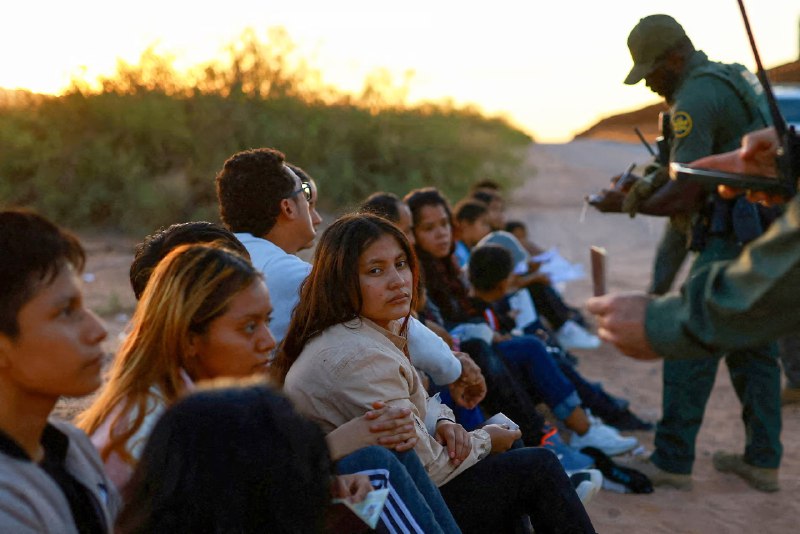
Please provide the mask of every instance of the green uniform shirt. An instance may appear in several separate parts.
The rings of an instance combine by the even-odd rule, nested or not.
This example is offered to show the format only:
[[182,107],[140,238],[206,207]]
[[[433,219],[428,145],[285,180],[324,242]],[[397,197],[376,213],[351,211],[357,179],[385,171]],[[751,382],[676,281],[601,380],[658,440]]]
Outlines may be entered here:
[[744,134],[768,125],[767,103],[763,95],[763,90],[754,75],[741,66],[710,62],[703,51],[696,51],[688,61],[684,77],[671,100],[671,119],[672,133],[670,162],[688,163],[705,156],[737,149]]
[[[705,156],[737,149],[744,134],[769,125],[768,105],[759,82],[756,77],[741,65],[710,62],[703,51],[695,51],[688,60],[678,88],[669,100],[671,117],[670,162],[688,163]],[[639,203],[648,197],[668,180],[665,172],[657,170],[635,184],[622,209],[633,216],[638,210]],[[685,222],[678,225],[684,228]]]
[[737,349],[765,343],[786,335],[800,332],[800,194],[791,200],[784,215],[772,224],[765,234],[748,245],[735,261],[715,263],[699,271],[686,282],[680,295],[669,295],[650,302],[646,314],[646,334],[652,346],[663,356],[684,358],[707,357],[720,351]]
[[[704,52],[696,51],[688,61],[685,73],[671,101],[671,124],[673,132],[670,161],[687,163],[706,156],[733,150],[739,147],[744,134],[768,125],[767,103],[757,79],[742,66],[710,62]],[[684,290],[687,301],[686,309],[682,308],[681,299],[655,301],[648,309],[645,328],[652,346],[665,357],[678,358],[712,354],[717,347],[740,348],[753,345],[737,343],[731,340],[741,339],[728,330],[717,325],[713,327],[695,316],[694,307],[704,306],[705,290],[697,285],[711,272],[718,272],[719,266],[704,266],[706,261],[699,261],[693,269]],[[747,305],[747,300],[739,291],[727,294],[725,307],[739,309]],[[708,259],[734,259],[739,251],[738,247],[728,247],[722,256],[709,250]],[[714,337],[714,343],[702,341],[704,334]],[[709,301],[709,309],[715,309],[716,304]],[[723,341],[723,336],[733,336]]]

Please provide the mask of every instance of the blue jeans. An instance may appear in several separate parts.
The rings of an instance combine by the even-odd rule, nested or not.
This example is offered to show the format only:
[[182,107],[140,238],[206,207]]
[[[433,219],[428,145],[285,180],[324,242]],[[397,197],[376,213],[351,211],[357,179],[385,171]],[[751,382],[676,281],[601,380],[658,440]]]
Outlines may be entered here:
[[511,367],[524,377],[534,393],[549,406],[557,418],[564,420],[582,403],[574,386],[560,369],[543,344],[538,338],[531,336],[518,336],[494,345]]
[[371,446],[356,451],[340,459],[336,465],[337,472],[341,474],[363,473],[369,475],[374,485],[379,485],[387,476],[390,483],[390,494],[380,518],[378,530],[391,533],[399,532],[436,533],[459,533],[460,530],[436,486],[433,484],[415,452],[411,451],[400,453],[378,446]]
[[[589,382],[578,372],[573,361],[574,357],[561,347],[552,333],[538,320],[525,327],[524,332],[529,335],[534,335],[546,345],[549,354],[556,362],[559,368],[565,376],[574,386],[580,398],[583,407],[591,410],[593,414],[605,420],[612,420],[626,415],[628,404],[626,400],[615,397],[611,395],[603,389],[602,384]],[[539,336],[546,336],[542,340]]]
[[445,387],[434,388],[434,393],[438,392],[442,403],[450,407],[454,414],[457,422],[468,431],[471,431],[482,426],[486,418],[483,413],[480,406],[470,409],[464,408],[455,403],[450,393],[449,388]]

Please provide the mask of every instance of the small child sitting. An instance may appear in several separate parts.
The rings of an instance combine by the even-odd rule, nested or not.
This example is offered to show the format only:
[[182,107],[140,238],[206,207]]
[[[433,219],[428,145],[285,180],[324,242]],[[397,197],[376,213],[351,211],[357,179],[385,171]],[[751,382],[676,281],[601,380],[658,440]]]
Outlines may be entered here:
[[471,301],[474,310],[482,314],[482,318],[492,329],[495,333],[495,342],[505,341],[512,337],[511,333],[516,327],[516,323],[513,310],[509,310],[507,306],[499,307],[492,304],[502,300],[512,290],[513,264],[511,253],[505,248],[499,245],[487,244],[475,248],[472,253],[468,267],[469,280],[472,286],[473,294]]
[[[473,248],[467,274],[472,287],[471,303],[474,310],[482,315],[481,319],[494,331],[494,343],[502,342],[513,338],[518,329],[515,318],[516,311],[509,308],[506,294],[513,290],[513,262],[511,253],[504,247],[492,244],[486,244]],[[608,424],[620,430],[652,430],[652,424],[642,420],[627,407],[627,401],[616,399],[607,393],[600,384],[591,383],[584,378],[563,358],[564,352],[554,347],[549,347],[548,352],[557,362],[560,370],[576,388],[584,406],[588,407]]]

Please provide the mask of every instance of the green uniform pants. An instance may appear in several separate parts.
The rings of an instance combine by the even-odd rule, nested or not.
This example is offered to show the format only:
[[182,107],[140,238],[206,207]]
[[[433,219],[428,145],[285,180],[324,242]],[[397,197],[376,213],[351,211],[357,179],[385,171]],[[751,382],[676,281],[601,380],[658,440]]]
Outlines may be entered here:
[[688,253],[686,232],[675,227],[671,221],[666,224],[663,235],[658,245],[653,263],[651,283],[648,292],[655,295],[663,295],[669,292],[676,277]]
[[[720,357],[664,361],[663,382],[662,420],[658,423],[655,440],[656,449],[651,458],[654,464],[669,472],[686,474],[691,473],[695,456],[695,440],[701,425],[705,407],[714,384]],[[765,346],[745,348],[725,354],[733,386],[742,405],[742,415],[746,436],[744,456],[746,462],[757,467],[775,468],[779,467],[782,450],[780,439],[781,423],[780,390],[780,369],[777,362],[777,350],[773,343]],[[735,258],[742,249],[730,239],[711,237],[707,246],[698,256],[689,275],[711,262]]]

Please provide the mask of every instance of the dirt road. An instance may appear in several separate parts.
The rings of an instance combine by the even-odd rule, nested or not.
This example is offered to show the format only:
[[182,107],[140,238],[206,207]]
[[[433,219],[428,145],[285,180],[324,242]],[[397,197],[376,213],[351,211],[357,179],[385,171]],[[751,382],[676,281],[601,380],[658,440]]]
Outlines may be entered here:
[[[745,438],[740,416],[740,407],[723,362],[697,442],[693,491],[659,490],[650,495],[622,495],[603,490],[587,508],[599,533],[742,533],[749,532],[784,533],[797,531],[797,518],[800,513],[800,456],[796,453],[800,430],[800,407],[784,407],[784,460],[780,473],[781,491],[775,494],[763,494],[751,489],[735,476],[717,473],[711,465],[711,455],[718,449],[742,450]],[[525,221],[535,242],[543,247],[558,246],[563,255],[588,267],[588,250],[592,244],[607,248],[609,259],[609,290],[642,289],[647,285],[654,248],[662,229],[663,222],[653,218],[602,214],[590,209],[581,223],[583,196],[607,184],[610,176],[622,172],[632,161],[645,162],[648,158],[642,146],[600,141],[582,140],[562,145],[536,145],[531,148],[529,156],[538,170],[538,174],[511,195],[509,216]],[[637,362],[619,355],[613,347],[604,346],[599,350],[580,353],[580,370],[589,378],[602,381],[609,390],[628,397],[637,413],[656,421],[660,414],[661,384],[661,367],[659,363]],[[569,283],[565,292],[571,303],[580,304],[591,294],[589,280]],[[648,450],[652,450],[653,433],[636,433]]]

